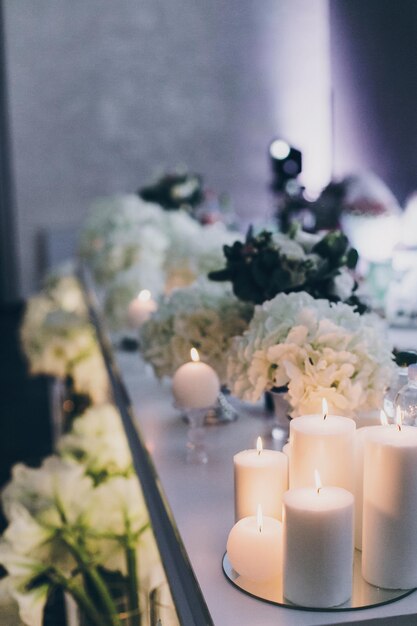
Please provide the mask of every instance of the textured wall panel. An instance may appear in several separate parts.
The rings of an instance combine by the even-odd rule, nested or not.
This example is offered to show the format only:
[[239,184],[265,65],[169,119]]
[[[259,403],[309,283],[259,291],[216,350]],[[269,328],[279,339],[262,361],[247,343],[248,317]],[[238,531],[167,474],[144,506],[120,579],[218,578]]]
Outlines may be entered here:
[[309,152],[319,132],[325,171],[329,169],[329,86],[327,46],[327,0],[137,0],[5,0],[18,209],[19,241],[24,291],[32,289],[37,279],[37,238],[44,227],[78,226],[91,199],[99,195],[133,190],[153,176],[157,168],[185,163],[205,175],[207,183],[216,190],[230,192],[243,221],[267,214],[271,204],[267,189],[269,175],[266,148],[271,136],[280,132]]

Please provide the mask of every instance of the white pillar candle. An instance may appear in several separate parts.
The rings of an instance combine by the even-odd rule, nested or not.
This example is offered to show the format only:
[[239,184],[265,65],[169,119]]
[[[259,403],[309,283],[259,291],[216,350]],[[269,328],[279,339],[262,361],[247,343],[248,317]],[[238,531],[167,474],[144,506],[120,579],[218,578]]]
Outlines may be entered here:
[[283,494],[288,488],[288,459],[282,452],[271,450],[263,450],[261,437],[258,437],[257,448],[241,451],[234,456],[235,515],[235,520],[250,516],[256,509],[257,504],[261,504],[264,515],[281,520],[282,514],[282,500]]
[[157,309],[157,303],[152,297],[150,291],[145,289],[140,292],[137,297],[133,299],[129,305],[127,315],[130,327],[135,328],[139,328],[144,322],[148,320]]
[[281,575],[282,567],[282,524],[278,520],[262,515],[262,509],[259,504],[257,515],[243,518],[237,522],[230,532],[227,543],[227,552],[231,564],[238,574],[253,581],[265,581],[277,578]]
[[220,383],[217,374],[211,366],[201,362],[197,350],[194,348],[191,349],[191,361],[180,366],[174,375],[172,382],[172,389],[174,397],[178,406],[187,409],[199,409],[211,407],[216,403],[220,390]]
[[355,479],[354,491],[355,503],[355,548],[362,551],[363,506],[363,494],[364,472],[364,454],[365,442],[369,432],[376,432],[375,429],[388,426],[388,421],[385,412],[381,409],[378,424],[357,428],[355,432],[354,443],[354,457]]
[[375,429],[367,435],[365,444],[364,465],[363,524],[362,569],[363,577],[370,583],[377,586],[394,589],[411,588],[417,587],[417,429],[413,427],[392,425]]
[[290,445],[289,466],[290,488],[314,487],[314,469],[318,470],[324,484],[343,488],[353,492],[354,480],[354,434],[356,427],[354,420],[345,417],[328,415],[325,406],[322,415],[307,415],[293,419],[290,424],[290,434],[289,441]]
[[352,494],[344,489],[336,487],[324,487],[320,489],[309,488],[291,489],[284,494],[283,524],[283,570],[284,574],[283,585],[284,596],[292,602],[301,606],[323,608],[337,606],[349,600],[352,593],[353,563],[353,549],[354,499]]
[[374,428],[378,428],[378,426],[368,426],[366,427],[358,428],[355,433],[355,446],[354,444],[355,456],[354,464],[355,470],[355,483],[354,487],[355,507],[355,546],[358,550],[362,550],[362,531],[363,509],[363,486],[364,464],[364,448],[367,435],[370,430]]
[[289,443],[287,443],[283,446],[282,451],[288,458],[289,460],[290,455],[291,447]]

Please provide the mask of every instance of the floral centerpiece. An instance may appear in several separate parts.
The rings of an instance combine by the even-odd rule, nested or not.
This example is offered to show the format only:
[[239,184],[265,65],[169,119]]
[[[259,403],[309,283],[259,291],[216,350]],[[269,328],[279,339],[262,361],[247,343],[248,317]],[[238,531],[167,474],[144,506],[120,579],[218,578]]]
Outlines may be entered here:
[[232,217],[230,199],[224,194],[218,195],[213,190],[207,189],[204,185],[202,176],[184,169],[178,169],[163,174],[152,183],[139,189],[138,194],[142,200],[160,205],[165,211],[184,211],[202,224],[211,224],[215,222],[229,221]]
[[222,264],[222,246],[233,242],[240,237],[238,233],[229,231],[223,223],[215,223],[204,226],[194,219],[185,211],[166,211],[157,205],[146,202],[134,195],[121,195],[96,202],[91,209],[81,236],[80,255],[90,268],[97,284],[104,287],[104,308],[110,325],[115,329],[125,326],[127,309],[130,302],[143,289],[149,289],[154,297],[173,289],[191,284],[200,275],[220,268]]
[[295,227],[289,235],[264,231],[255,236],[250,228],[245,242],[237,241],[231,246],[224,246],[224,254],[226,258],[226,267],[219,271],[210,272],[209,277],[216,281],[231,281],[235,295],[245,301],[261,304],[280,293],[306,292],[316,298],[325,298],[333,302],[344,301],[363,313],[366,308],[355,294],[357,285],[349,271],[355,267],[358,257],[356,251],[349,247],[347,238],[341,232],[331,232],[321,237],[302,232]]
[[80,286],[75,277],[68,275],[50,277],[42,292],[29,299],[20,331],[21,344],[29,365],[31,375],[44,374],[70,381],[76,393],[89,396],[92,402],[99,403],[105,401],[108,395],[106,371],[93,328],[89,321],[87,311]]
[[[80,255],[88,264],[91,269],[97,284],[101,285],[117,278],[120,273],[140,263],[146,265],[148,270],[155,274],[157,282],[163,283],[162,272],[166,251],[169,243],[164,231],[165,217],[164,213],[159,206],[141,200],[138,196],[126,194],[101,199],[96,201],[91,207],[81,235],[80,244]],[[155,278],[152,274],[148,279],[148,284],[138,284],[136,289],[149,288],[149,282]]]
[[143,358],[151,364],[157,376],[172,376],[178,367],[189,360],[190,348],[196,347],[202,360],[214,368],[223,383],[226,379],[226,362],[233,336],[239,335],[246,329],[253,312],[253,305],[238,300],[227,286],[212,284],[204,278],[189,287],[175,290],[171,295],[162,299],[157,312],[140,329],[140,339]]
[[248,328],[241,336],[234,339],[227,366],[227,378],[230,390],[237,396],[249,401],[257,401],[264,391],[287,387],[293,416],[319,412],[322,398],[326,398],[332,411],[337,414],[352,415],[381,406],[382,396],[394,373],[392,349],[386,342],[380,322],[376,316],[366,314],[361,316],[346,304],[317,299],[304,292],[300,293],[281,294],[257,307]]
[[[73,431],[62,439],[60,449],[65,458],[56,456],[48,457],[40,468],[34,469],[19,464],[14,467],[11,481],[2,494],[3,509],[9,523],[0,542],[0,562],[9,574],[3,582],[18,604],[21,620],[30,626],[42,626],[44,607],[50,594],[57,588],[72,596],[90,626],[122,626],[120,607],[123,601],[123,611],[130,616],[129,625],[141,626],[140,588],[147,593],[164,579],[142,494],[131,464],[131,459],[115,409],[109,405],[92,409],[75,421]],[[110,447],[110,441],[116,442],[116,448]]]

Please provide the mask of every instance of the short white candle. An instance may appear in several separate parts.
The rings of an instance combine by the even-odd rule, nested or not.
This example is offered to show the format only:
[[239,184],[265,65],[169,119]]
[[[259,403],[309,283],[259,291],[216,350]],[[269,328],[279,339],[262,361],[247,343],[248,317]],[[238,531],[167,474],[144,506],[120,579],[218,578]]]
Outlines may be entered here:
[[137,297],[133,299],[129,305],[127,314],[130,327],[135,328],[139,328],[144,322],[148,320],[157,309],[157,302],[152,298],[150,290],[141,290]]
[[216,403],[220,390],[220,384],[218,376],[212,367],[200,361],[198,352],[195,348],[191,348],[191,361],[180,366],[174,375],[172,382],[172,389],[174,397],[178,406],[187,409],[193,409],[206,408],[212,406]]
[[345,488],[349,491],[353,491],[354,481],[353,465],[354,461],[354,434],[356,427],[354,420],[340,416],[327,415],[327,407],[323,406],[323,415],[307,415],[293,419],[290,424],[290,434],[289,441],[290,445],[289,466],[290,488],[314,487],[314,469],[319,471],[323,484]]
[[253,581],[265,581],[280,577],[282,569],[282,524],[278,520],[262,515],[262,509],[259,504],[256,516],[245,517],[237,522],[230,532],[227,543],[227,552],[231,564],[238,574]]
[[352,593],[353,563],[353,549],[354,499],[352,494],[344,489],[336,487],[324,487],[322,488],[304,488],[289,490],[284,495],[283,528],[283,570],[284,574],[283,585],[284,596],[292,602],[301,606],[322,608],[336,606],[348,601]]
[[262,441],[258,436],[257,449],[243,450],[234,456],[235,513],[235,520],[250,516],[256,509],[257,504],[261,504],[264,515],[281,520],[282,514],[282,495],[288,488],[288,459],[282,452],[271,450],[263,450]]
[[398,424],[375,429],[366,437],[364,460],[363,528],[362,569],[363,577],[370,583],[379,587],[407,589],[417,587],[417,428]]

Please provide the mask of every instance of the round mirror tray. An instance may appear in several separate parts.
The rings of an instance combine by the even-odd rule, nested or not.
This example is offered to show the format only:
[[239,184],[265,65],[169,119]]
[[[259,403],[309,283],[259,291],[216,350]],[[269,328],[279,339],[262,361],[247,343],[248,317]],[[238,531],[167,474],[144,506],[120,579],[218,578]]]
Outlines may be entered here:
[[352,594],[351,599],[345,603],[336,607],[318,608],[306,607],[293,604],[283,596],[283,586],[280,578],[262,583],[248,580],[235,572],[231,565],[226,552],[223,558],[222,567],[226,578],[235,586],[247,594],[267,602],[288,608],[315,611],[342,611],[364,609],[391,603],[412,593],[415,589],[402,590],[402,589],[394,590],[379,588],[369,584],[363,578],[361,572],[361,552],[355,549]]

